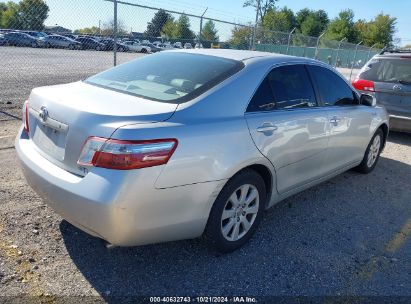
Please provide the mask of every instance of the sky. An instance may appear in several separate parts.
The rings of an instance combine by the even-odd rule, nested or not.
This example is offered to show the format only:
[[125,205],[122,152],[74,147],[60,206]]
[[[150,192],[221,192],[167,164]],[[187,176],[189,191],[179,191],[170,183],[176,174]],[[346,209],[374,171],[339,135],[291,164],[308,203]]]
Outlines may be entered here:
[[[355,14],[355,19],[364,19],[369,20],[381,12],[397,17],[397,32],[395,36],[402,39],[400,44],[411,44],[411,0],[309,0],[279,0],[277,5],[281,7],[286,6],[296,12],[301,9],[306,7],[317,10],[322,9],[326,11],[331,19],[337,16],[341,10],[351,8]],[[58,25],[72,29],[94,26],[98,26],[100,20],[102,24],[112,18],[112,3],[104,0],[45,0],[50,8],[49,17],[46,21],[46,25]],[[243,7],[243,0],[125,0],[121,1],[156,7],[200,15],[208,8],[205,16],[239,23],[254,22],[255,18],[255,9]],[[156,11],[119,4],[119,18],[129,30],[143,32]],[[220,38],[228,39],[232,26],[217,23]],[[199,26],[199,20],[191,18],[192,29],[198,32]]]

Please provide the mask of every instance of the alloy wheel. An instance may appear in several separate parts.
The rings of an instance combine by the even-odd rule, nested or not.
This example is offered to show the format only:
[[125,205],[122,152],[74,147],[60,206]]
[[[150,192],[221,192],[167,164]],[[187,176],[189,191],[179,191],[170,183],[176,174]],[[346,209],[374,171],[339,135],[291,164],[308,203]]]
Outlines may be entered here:
[[246,184],[236,189],[231,195],[227,201],[223,210],[221,220],[221,232],[225,239],[229,241],[236,241],[244,237],[251,228],[257,216],[259,208],[259,193],[257,188],[254,185]]
[[381,139],[380,135],[376,135],[370,147],[367,159],[367,165],[370,169],[373,166],[377,159],[378,158],[381,146]]

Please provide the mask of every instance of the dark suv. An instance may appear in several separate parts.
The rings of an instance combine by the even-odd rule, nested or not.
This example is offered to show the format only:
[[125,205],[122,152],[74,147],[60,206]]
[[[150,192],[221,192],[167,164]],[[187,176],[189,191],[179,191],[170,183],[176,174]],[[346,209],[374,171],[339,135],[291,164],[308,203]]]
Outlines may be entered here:
[[411,132],[411,50],[385,50],[373,57],[362,69],[357,77],[353,82],[353,86],[362,93],[370,93],[374,95],[378,104],[385,106],[390,116],[390,129],[396,131]]

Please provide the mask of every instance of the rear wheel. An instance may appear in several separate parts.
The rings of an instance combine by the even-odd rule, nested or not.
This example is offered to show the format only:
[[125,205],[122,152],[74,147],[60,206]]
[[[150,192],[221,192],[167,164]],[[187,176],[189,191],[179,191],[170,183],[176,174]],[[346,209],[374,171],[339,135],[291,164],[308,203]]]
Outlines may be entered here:
[[141,51],[141,53],[147,53],[147,49],[143,48]]
[[361,163],[358,167],[354,168],[359,172],[362,173],[367,174],[373,171],[379,159],[380,154],[382,150],[384,139],[384,135],[381,129],[378,129],[372,138],[367,148],[363,159]]
[[264,181],[260,175],[252,170],[245,170],[234,176],[224,187],[217,198],[211,210],[205,233],[205,235],[220,252],[230,252],[236,250],[247,242],[252,236],[256,230],[262,218],[266,199],[266,189]]

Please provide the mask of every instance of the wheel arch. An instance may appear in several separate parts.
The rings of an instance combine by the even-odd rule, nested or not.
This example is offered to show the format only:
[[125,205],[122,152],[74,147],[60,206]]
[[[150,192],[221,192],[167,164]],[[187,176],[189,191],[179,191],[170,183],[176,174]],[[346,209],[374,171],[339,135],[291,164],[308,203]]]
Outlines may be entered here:
[[387,124],[386,123],[382,123],[384,124],[381,124],[377,130],[380,129],[382,130],[384,136],[383,140],[383,144],[382,151],[385,147],[388,136],[389,132],[389,128]]
[[231,176],[229,180],[235,176],[243,171],[248,170],[252,170],[259,174],[262,178],[265,184],[267,198],[265,203],[265,207],[266,209],[269,205],[269,204],[272,194],[274,186],[274,178],[276,178],[272,175],[275,174],[266,165],[257,163],[255,164],[251,164],[239,170],[234,174]]

